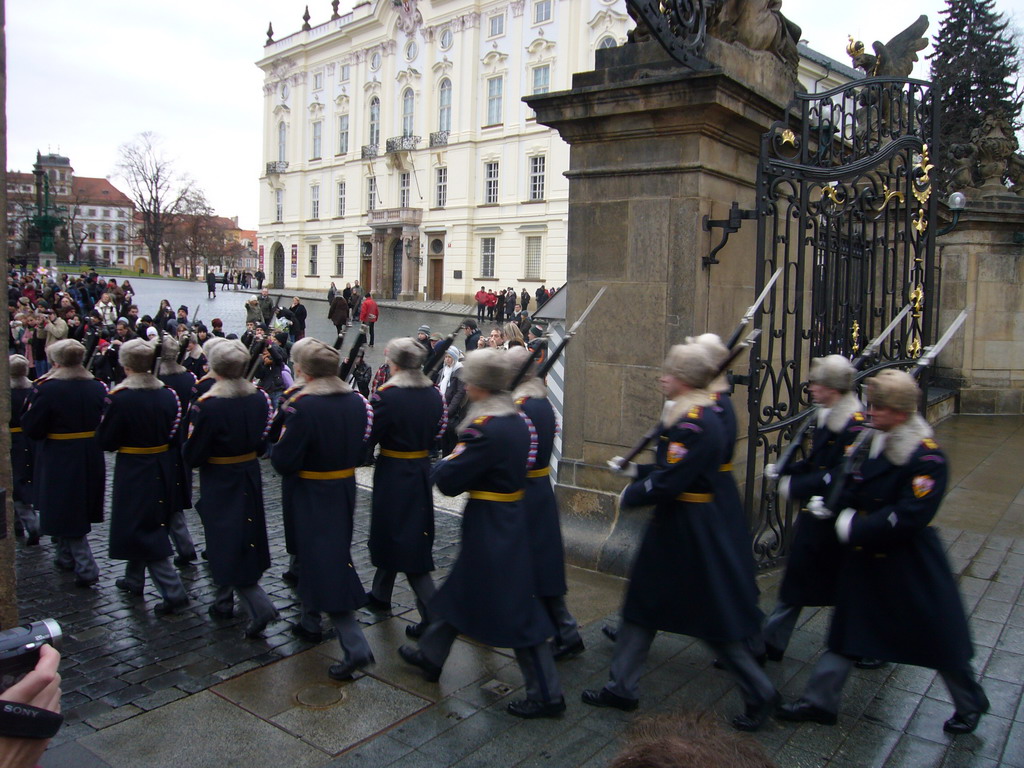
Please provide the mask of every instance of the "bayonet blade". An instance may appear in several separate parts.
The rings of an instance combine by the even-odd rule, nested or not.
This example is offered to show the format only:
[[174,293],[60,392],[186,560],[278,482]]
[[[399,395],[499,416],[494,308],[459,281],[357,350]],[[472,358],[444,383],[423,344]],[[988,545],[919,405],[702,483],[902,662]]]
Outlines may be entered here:
[[769,293],[783,272],[783,267],[779,267],[769,280],[755,301],[748,309],[744,316],[744,320],[748,322],[752,319],[754,315],[766,299]]
[[863,352],[865,357],[874,354],[884,341],[901,323],[904,318],[910,311],[912,305],[908,303],[896,316],[888,326],[874,339],[870,342]]
[[591,312],[607,289],[607,285],[602,287],[588,306],[569,330],[568,334],[573,335],[586,319],[590,312]]
[[945,332],[935,344],[928,347],[924,355],[917,360],[917,365],[922,368],[928,366],[938,355],[965,322],[973,307],[973,305],[964,309],[950,325]]

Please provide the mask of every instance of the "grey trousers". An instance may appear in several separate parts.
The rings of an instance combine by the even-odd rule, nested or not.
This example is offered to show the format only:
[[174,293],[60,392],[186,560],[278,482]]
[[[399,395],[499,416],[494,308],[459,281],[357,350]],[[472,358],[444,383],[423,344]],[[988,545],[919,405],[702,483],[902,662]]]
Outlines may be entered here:
[[56,542],[56,561],[65,568],[72,568],[77,578],[84,581],[91,581],[98,578],[98,570],[86,535],[80,537],[57,537]]
[[[634,700],[639,698],[639,679],[657,631],[623,620],[619,628],[611,665],[610,679],[604,688],[621,697]],[[775,696],[776,689],[752,656],[746,642],[714,643],[704,641],[736,679],[746,704],[757,705]]]
[[40,527],[38,513],[32,508],[31,504],[17,501],[13,503],[15,514],[25,531],[27,538],[38,538]]
[[[550,643],[544,642],[530,647],[514,649],[515,656],[524,679],[527,699],[548,702],[560,700],[563,694]],[[420,650],[429,661],[439,667],[443,666],[459,633],[455,627],[442,620],[431,622],[418,642]]]
[[126,562],[124,579],[131,590],[141,592],[145,585],[145,576],[147,568],[154,583],[164,600],[171,603],[180,603],[188,598],[180,577],[168,558],[150,561],[138,560],[130,560]]
[[179,557],[189,560],[195,560],[197,555],[195,547],[186,522],[184,511],[179,510],[170,516],[168,523],[168,533],[173,546]]
[[576,620],[568,610],[564,595],[540,598],[556,630],[555,641],[556,647],[564,647],[573,645],[579,642],[581,638],[578,629],[578,624]]
[[[405,574],[407,580],[416,597],[417,609],[421,617],[421,623],[427,624],[431,621],[427,611],[427,606],[436,591],[435,585],[429,572],[417,574]],[[393,590],[397,574],[396,572],[378,568],[375,572],[370,592],[376,598],[386,603],[391,603]]]
[[[372,652],[363,632],[362,628],[352,611],[343,612],[328,612],[328,616],[336,632],[341,647],[345,655],[345,660],[355,659],[359,662],[364,662],[372,658]],[[307,630],[311,632],[322,632],[321,613],[307,608],[303,606],[300,615],[300,624]]]
[[779,650],[783,651],[787,648],[802,610],[802,606],[793,606],[779,601],[772,612],[766,619],[762,628],[762,636],[765,643]]
[[[843,687],[855,663],[854,659],[827,650],[822,656],[813,671],[801,699],[831,713],[838,713]],[[962,668],[938,671],[948,689],[957,713],[967,714],[981,711],[986,708],[988,701],[983,689],[977,681],[968,664]]]
[[247,586],[227,585],[217,585],[214,597],[214,604],[217,610],[225,613],[233,611],[234,605],[234,593],[238,595],[240,602],[244,604],[246,609],[254,623],[261,621],[265,618],[272,619],[277,616],[277,611],[261,586],[256,584]]

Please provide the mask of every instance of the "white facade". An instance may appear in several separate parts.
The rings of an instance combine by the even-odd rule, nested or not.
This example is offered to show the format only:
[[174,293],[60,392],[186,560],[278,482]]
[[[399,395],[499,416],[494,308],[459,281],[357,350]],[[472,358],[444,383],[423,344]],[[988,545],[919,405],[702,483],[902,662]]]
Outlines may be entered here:
[[562,285],[566,274],[568,182],[562,174],[569,164],[568,147],[553,130],[537,124],[521,96],[570,88],[572,73],[592,69],[597,46],[623,43],[631,23],[622,0],[518,0],[502,2],[378,0],[357,5],[351,13],[269,44],[258,64],[264,71],[264,175],[261,180],[259,238],[267,278],[290,287],[326,289],[333,282],[358,280],[381,296],[468,301],[480,286],[527,288],[531,293],[541,284]]

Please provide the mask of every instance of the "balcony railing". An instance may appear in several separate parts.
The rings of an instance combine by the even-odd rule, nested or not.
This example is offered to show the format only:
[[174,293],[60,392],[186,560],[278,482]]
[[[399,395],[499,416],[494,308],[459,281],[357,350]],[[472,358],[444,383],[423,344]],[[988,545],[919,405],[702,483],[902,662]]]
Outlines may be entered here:
[[423,210],[419,208],[403,208],[380,209],[368,211],[367,225],[380,227],[389,226],[418,226],[422,223]]
[[363,145],[361,149],[361,159],[375,159],[379,154],[379,144],[369,144],[367,145]]
[[449,135],[449,131],[445,130],[443,131],[438,131],[430,133],[429,142],[429,146],[432,147],[448,146]]
[[289,165],[287,161],[273,161],[266,164],[266,175],[283,173],[287,171]]
[[386,149],[387,153],[415,150],[417,144],[421,141],[421,137],[417,136],[404,135],[387,139],[386,144]]

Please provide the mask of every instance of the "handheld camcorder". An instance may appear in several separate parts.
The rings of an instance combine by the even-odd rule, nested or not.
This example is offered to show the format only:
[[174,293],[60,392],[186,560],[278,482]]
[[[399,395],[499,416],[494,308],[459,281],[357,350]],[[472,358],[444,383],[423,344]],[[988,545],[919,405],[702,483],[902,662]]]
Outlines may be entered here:
[[20,681],[27,673],[34,669],[39,659],[39,650],[42,644],[50,644],[59,650],[62,638],[62,629],[55,619],[47,619],[22,625],[0,632],[0,693]]

